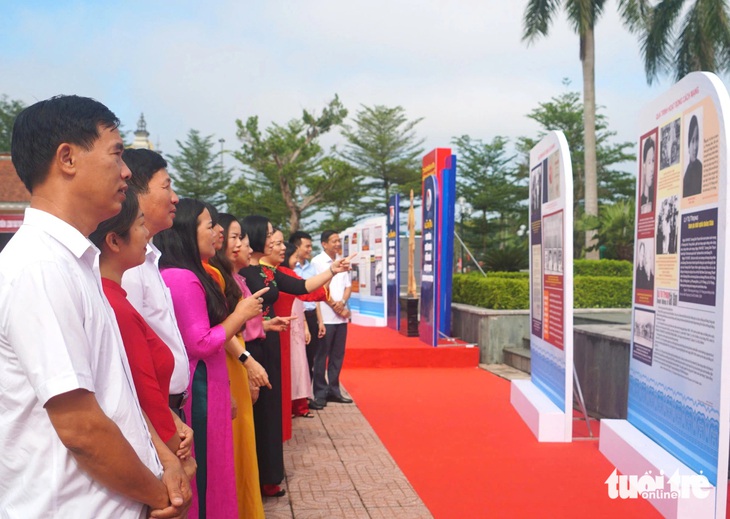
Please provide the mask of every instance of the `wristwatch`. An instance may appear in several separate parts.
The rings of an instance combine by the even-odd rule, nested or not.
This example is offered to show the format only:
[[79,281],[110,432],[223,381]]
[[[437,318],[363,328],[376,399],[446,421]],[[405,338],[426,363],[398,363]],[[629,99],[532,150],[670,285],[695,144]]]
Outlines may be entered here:
[[238,358],[238,359],[242,364],[246,364],[245,363],[251,355],[251,353],[247,351],[244,351]]

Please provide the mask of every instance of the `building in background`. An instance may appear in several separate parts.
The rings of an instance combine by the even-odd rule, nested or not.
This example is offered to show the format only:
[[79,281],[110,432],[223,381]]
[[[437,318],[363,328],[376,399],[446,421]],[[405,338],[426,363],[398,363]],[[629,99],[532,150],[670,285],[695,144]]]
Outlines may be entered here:
[[[24,211],[30,204],[30,194],[19,178],[12,162],[10,152],[0,152],[0,250],[2,250],[23,222]],[[137,123],[137,129],[134,133],[135,137],[134,141],[130,147],[137,149],[143,148],[155,150],[155,146],[150,141],[143,113]]]
[[30,194],[22,183],[17,174],[11,159],[10,153],[0,153],[0,249],[1,251],[22,223],[25,208],[29,207],[30,203]]

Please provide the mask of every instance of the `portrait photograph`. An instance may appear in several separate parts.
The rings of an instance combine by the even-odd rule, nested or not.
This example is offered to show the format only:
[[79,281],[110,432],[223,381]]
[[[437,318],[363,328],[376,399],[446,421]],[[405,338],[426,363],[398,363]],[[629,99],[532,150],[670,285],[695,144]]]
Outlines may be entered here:
[[685,131],[684,146],[684,172],[682,182],[683,189],[682,196],[684,198],[700,194],[702,190],[703,168],[702,161],[703,149],[702,145],[703,133],[703,116],[702,107],[685,115],[684,122]]

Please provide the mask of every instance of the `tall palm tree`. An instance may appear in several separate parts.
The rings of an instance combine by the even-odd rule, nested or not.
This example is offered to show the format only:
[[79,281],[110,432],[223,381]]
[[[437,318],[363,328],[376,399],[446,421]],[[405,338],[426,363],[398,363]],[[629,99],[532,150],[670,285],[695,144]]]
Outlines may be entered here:
[[[598,216],[598,191],[596,153],[595,115],[596,110],[595,89],[595,51],[594,28],[603,11],[605,0],[528,0],[523,22],[524,26],[523,39],[530,43],[540,36],[547,36],[552,21],[558,11],[564,6],[568,20],[579,37],[579,55],[582,65],[583,80],[584,124],[584,171],[585,193],[584,208],[587,215]],[[640,14],[644,12],[646,0],[618,0],[619,11],[630,28],[639,26]],[[594,247],[595,231],[586,231],[586,248]],[[598,259],[598,252],[594,250],[586,254],[587,258]]]
[[636,23],[633,28],[640,34],[641,46],[648,83],[650,84],[663,73],[671,73],[677,81],[690,72],[703,70],[717,72],[730,72],[730,11],[725,0],[661,0],[657,4],[635,19]]

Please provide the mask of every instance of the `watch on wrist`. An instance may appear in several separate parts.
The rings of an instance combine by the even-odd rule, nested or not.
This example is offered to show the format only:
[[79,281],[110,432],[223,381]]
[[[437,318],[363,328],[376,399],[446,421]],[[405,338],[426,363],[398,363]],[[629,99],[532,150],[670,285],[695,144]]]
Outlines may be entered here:
[[247,351],[244,351],[238,358],[239,361],[243,364],[245,364],[248,359],[251,355],[251,353]]

